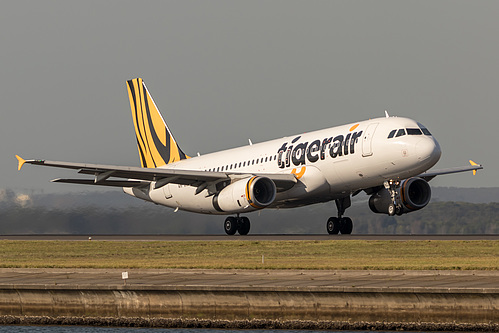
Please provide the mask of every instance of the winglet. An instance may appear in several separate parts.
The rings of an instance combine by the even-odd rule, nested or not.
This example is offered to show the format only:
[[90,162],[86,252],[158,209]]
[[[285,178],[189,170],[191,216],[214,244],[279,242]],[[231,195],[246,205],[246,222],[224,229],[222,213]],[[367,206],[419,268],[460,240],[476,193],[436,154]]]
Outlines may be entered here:
[[[477,166],[480,165],[471,160],[469,160],[469,163],[473,166]],[[473,171],[473,175],[476,175],[477,171],[476,169],[474,170]]]
[[16,155],[16,157],[18,160],[18,171],[20,171],[22,167],[25,163],[26,161],[22,158],[20,156]]

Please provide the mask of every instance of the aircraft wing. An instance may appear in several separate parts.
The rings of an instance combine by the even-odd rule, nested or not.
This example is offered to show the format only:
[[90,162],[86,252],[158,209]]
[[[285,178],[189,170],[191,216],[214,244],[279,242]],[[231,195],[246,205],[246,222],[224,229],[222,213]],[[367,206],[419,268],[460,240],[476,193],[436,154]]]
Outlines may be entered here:
[[425,179],[426,181],[430,181],[431,180],[435,177],[439,175],[457,173],[469,171],[473,171],[474,176],[476,174],[477,170],[483,169],[483,166],[474,162],[470,159],[470,166],[457,167],[444,169],[435,170],[431,171],[418,175],[418,177]]
[[[273,180],[279,192],[292,188],[297,182],[297,177],[293,174],[266,174],[264,173],[252,174],[225,172],[211,172],[207,171],[166,168],[149,168],[107,165],[79,163],[41,160],[26,160],[16,155],[19,163],[18,170],[26,163],[37,165],[78,170],[78,173],[93,175],[95,179],[54,179],[53,182],[93,185],[124,187],[131,187],[149,185],[151,181],[156,181],[155,189],[170,183],[195,186],[204,189],[208,183],[216,183],[253,175],[267,177]],[[120,180],[110,180],[111,176],[113,178],[123,178]]]

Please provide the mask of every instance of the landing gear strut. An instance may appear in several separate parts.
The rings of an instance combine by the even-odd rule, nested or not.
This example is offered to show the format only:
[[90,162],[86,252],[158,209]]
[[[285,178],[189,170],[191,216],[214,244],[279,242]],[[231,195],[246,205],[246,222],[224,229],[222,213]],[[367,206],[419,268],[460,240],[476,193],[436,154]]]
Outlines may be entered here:
[[250,227],[250,222],[249,218],[245,217],[240,217],[238,213],[237,217],[230,216],[226,218],[224,225],[224,229],[227,234],[229,235],[233,235],[237,232],[241,235],[246,235],[249,233]]
[[391,203],[388,207],[388,215],[390,216],[394,216],[395,214],[400,215],[402,211],[402,207],[400,203],[401,201],[399,192],[400,185],[400,181],[396,180],[389,180],[391,181],[386,181],[384,182],[384,186],[388,191],[390,194],[391,199]]
[[353,229],[353,224],[352,220],[348,217],[343,217],[345,210],[351,206],[351,200],[349,196],[343,198],[334,200],[336,204],[338,213],[338,217],[331,217],[328,219],[326,227],[329,234],[339,234],[337,233],[346,234],[351,234]]

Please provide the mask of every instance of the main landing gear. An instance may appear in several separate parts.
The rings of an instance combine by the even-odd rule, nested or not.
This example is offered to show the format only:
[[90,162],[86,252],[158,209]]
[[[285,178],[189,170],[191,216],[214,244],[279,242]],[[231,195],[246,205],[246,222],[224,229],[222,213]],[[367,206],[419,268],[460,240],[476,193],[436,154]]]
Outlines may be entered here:
[[240,217],[238,213],[237,217],[230,216],[225,219],[224,226],[225,232],[229,235],[233,235],[237,232],[241,235],[246,235],[249,233],[250,227],[250,222],[249,218],[245,217]]
[[328,219],[326,227],[329,234],[351,234],[353,229],[353,224],[352,220],[348,217],[342,217],[345,212],[345,210],[351,206],[351,201],[350,196],[335,200],[337,208],[338,213],[338,217],[331,217]]

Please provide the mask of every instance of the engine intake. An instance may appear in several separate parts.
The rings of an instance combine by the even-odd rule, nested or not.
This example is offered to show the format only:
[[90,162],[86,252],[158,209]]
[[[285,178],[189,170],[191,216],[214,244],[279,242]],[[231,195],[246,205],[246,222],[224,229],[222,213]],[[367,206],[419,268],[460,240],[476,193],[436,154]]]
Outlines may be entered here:
[[[425,207],[429,202],[431,198],[431,188],[427,181],[421,178],[415,177],[403,181],[400,188],[400,196],[402,209],[399,213],[400,215],[406,213],[418,210]],[[369,206],[372,211],[376,213],[381,213],[388,214],[388,207],[392,202],[390,194],[387,189],[383,188],[371,196],[369,200]]]
[[273,181],[266,177],[253,176],[235,182],[227,186],[221,191],[213,197],[213,205],[216,210],[222,212],[235,213],[261,209],[264,208],[273,203],[276,195],[276,187]]

